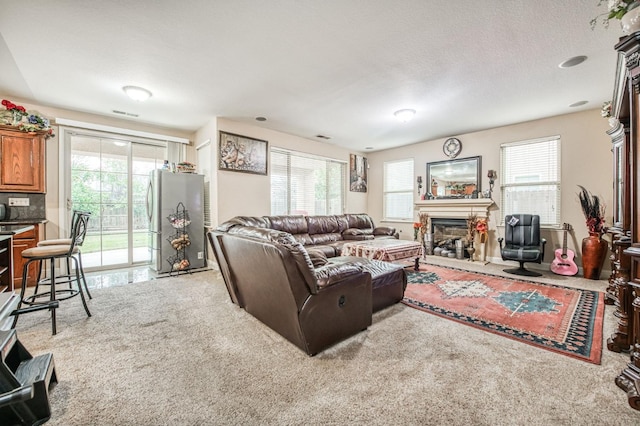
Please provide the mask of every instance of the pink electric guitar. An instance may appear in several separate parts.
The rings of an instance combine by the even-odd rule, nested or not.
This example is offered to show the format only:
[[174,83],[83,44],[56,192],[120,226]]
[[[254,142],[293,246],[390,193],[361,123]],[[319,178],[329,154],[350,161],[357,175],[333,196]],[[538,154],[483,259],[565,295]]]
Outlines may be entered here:
[[564,235],[562,249],[555,249],[555,257],[550,266],[551,271],[556,274],[570,276],[576,275],[578,271],[578,267],[574,261],[575,253],[571,250],[567,248],[567,232],[572,230],[571,224],[565,223],[563,225]]

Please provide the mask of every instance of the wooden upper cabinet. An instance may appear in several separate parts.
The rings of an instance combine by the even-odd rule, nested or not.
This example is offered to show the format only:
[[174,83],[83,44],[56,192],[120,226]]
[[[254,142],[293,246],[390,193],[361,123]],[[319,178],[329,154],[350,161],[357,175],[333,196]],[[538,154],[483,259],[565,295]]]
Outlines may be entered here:
[[45,133],[28,133],[0,128],[0,191],[11,192],[26,192],[45,193]]

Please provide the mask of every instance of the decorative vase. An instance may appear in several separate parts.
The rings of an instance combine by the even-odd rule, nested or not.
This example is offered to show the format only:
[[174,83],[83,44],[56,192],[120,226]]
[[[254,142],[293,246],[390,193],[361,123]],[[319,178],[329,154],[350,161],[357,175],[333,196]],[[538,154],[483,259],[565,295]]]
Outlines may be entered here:
[[606,240],[602,239],[599,233],[590,233],[590,235],[582,240],[582,256],[583,272],[584,278],[595,280],[599,280],[602,269],[608,250],[608,244]]
[[467,247],[466,250],[469,255],[469,260],[473,262],[474,259],[473,259],[475,251],[475,248],[473,247],[473,243],[471,243],[470,246]]
[[13,114],[13,120],[12,125],[14,126],[18,126],[21,122],[23,117],[22,113],[16,110],[12,110]]
[[640,2],[634,2],[627,12],[627,13],[620,18],[622,30],[623,34],[628,35],[640,30],[640,6]]
[[423,250],[424,256],[429,255],[433,255],[433,249],[434,251],[433,242],[433,234],[427,232],[424,236],[423,246],[424,252]]
[[455,242],[455,249],[456,258],[461,260],[464,259],[464,243],[462,239],[457,239]]

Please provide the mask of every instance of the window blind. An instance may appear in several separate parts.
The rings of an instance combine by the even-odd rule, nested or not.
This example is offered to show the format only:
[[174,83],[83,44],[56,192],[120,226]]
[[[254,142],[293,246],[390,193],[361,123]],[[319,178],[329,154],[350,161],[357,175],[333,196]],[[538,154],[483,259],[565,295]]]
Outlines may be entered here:
[[346,162],[275,148],[271,152],[271,215],[297,214],[312,215],[342,214],[344,210],[346,177]]
[[560,136],[552,137],[501,145],[501,171],[502,205],[503,211],[502,222],[506,214],[520,214],[524,213],[540,215],[541,225],[554,226],[560,226],[560,183]]
[[413,208],[413,191],[414,159],[404,159],[395,161],[385,162],[383,168],[384,177],[383,192],[384,218],[388,220],[412,220],[414,215]]

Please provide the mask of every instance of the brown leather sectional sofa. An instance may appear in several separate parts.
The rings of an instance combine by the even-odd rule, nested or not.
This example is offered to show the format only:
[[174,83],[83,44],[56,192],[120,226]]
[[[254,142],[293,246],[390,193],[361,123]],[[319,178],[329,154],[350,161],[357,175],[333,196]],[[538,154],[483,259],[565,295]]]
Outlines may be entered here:
[[313,355],[334,344],[371,326],[373,312],[396,303],[402,299],[406,285],[406,275],[402,267],[390,263],[354,257],[340,256],[342,246],[347,240],[379,238],[398,238],[395,229],[387,227],[375,228],[369,215],[359,214],[325,216],[291,216],[235,217],[208,234],[217,261],[232,301],[309,354]]
[[392,238],[399,238],[395,228],[389,227],[375,227],[373,221],[368,214],[345,214],[343,215],[309,216],[294,215],[253,217],[243,216],[238,216],[220,225],[217,230],[224,232],[232,232],[238,226],[265,228],[281,231],[289,233],[308,250],[319,251],[328,257],[340,256],[343,243],[352,240],[360,240]]

